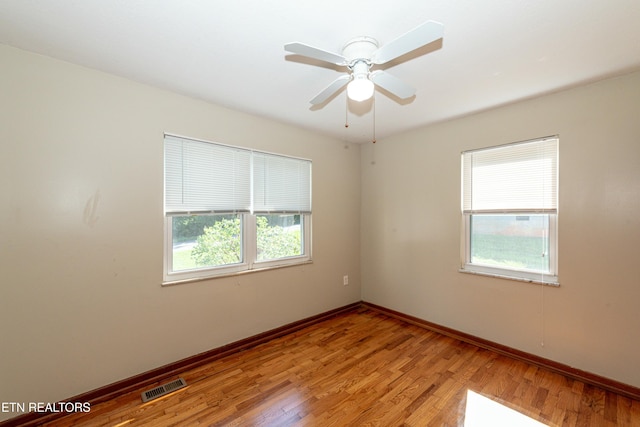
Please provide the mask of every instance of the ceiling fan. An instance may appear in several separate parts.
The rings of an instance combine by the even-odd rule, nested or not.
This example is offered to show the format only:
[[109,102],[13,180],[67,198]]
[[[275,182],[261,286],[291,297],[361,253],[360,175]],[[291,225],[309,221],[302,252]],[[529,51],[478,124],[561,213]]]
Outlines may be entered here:
[[347,85],[347,96],[354,101],[363,101],[370,98],[373,94],[375,85],[402,99],[409,98],[415,94],[415,89],[401,80],[381,70],[371,70],[372,66],[385,64],[406,54],[435,41],[443,38],[443,24],[433,21],[428,21],[380,47],[377,41],[370,37],[358,37],[349,41],[344,47],[341,54],[331,52],[302,43],[296,42],[289,43],[284,46],[286,51],[348,68],[348,73],[339,77],[330,84],[309,102],[314,105],[322,104],[334,94]]

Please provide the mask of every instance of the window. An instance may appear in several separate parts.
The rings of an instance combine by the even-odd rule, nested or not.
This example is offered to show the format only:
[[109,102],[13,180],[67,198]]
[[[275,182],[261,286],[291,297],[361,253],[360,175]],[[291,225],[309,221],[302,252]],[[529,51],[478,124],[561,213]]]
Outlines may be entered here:
[[462,152],[462,202],[464,253],[461,271],[494,275],[552,284],[557,284],[558,137],[549,137],[541,139],[470,151]]
[[303,263],[311,260],[311,161],[169,135],[165,135],[165,238],[164,283],[224,275],[253,270]]

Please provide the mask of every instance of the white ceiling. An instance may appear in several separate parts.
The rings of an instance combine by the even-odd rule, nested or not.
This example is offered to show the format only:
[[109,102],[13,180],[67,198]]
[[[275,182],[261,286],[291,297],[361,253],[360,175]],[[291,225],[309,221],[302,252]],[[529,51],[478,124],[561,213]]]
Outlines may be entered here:
[[344,91],[318,109],[308,101],[340,75],[337,67],[284,52],[284,43],[296,41],[339,53],[346,42],[357,36],[372,36],[382,45],[430,19],[444,24],[444,36],[439,49],[421,49],[384,69],[418,89],[415,98],[399,102],[378,91],[375,98],[375,131],[377,140],[402,131],[580,84],[640,69],[640,0],[325,0],[321,1],[277,0],[0,0],[0,42],[202,99],[234,109],[307,128],[352,142],[365,142],[373,139],[373,103],[349,104],[349,129],[344,127],[347,103]]

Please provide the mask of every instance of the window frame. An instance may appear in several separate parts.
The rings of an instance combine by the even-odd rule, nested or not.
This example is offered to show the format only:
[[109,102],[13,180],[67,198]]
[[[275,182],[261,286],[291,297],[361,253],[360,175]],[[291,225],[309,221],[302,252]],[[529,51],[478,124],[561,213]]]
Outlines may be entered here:
[[[559,286],[558,273],[558,208],[549,210],[543,209],[510,209],[465,211],[465,182],[464,155],[469,152],[463,152],[461,158],[461,213],[462,217],[461,234],[461,265],[459,272],[468,273],[554,286]],[[478,216],[485,215],[514,215],[518,216],[537,215],[546,215],[548,219],[548,242],[549,272],[526,269],[511,268],[503,266],[494,266],[471,262],[471,235],[472,231],[471,219],[474,215]],[[559,137],[556,135],[525,141],[473,150],[472,152],[502,148],[515,145],[538,142],[543,142],[550,139],[555,139],[559,150]],[[557,201],[558,193],[558,164],[555,168],[556,177],[555,196]],[[555,160],[559,161],[559,155],[556,151]]]
[[[163,284],[185,281],[186,280],[200,280],[219,275],[228,275],[237,273],[247,269],[246,254],[246,245],[247,233],[245,233],[245,219],[243,215],[239,215],[241,223],[241,254],[242,260],[240,263],[206,267],[196,269],[172,271],[173,261],[173,228],[172,223],[174,215],[165,215],[164,222],[165,235],[164,246],[164,273]],[[194,214],[194,216],[206,215],[204,214]]]
[[516,280],[534,283],[541,283],[555,286],[559,285],[557,271],[557,214],[534,212],[527,212],[520,211],[516,212],[504,212],[501,214],[534,215],[548,215],[549,225],[548,231],[549,247],[549,273],[532,270],[493,266],[471,262],[471,217],[475,214],[463,213],[464,256],[460,271],[464,273],[469,273]]
[[[163,280],[162,285],[171,285],[187,282],[211,279],[266,270],[310,263],[312,262],[312,211],[267,211],[253,212],[253,204],[250,211],[222,212],[208,211],[186,212],[170,212],[164,209],[163,258]],[[238,263],[174,271],[172,270],[174,253],[173,244],[173,218],[181,216],[197,216],[223,214],[237,214],[241,224],[241,253],[242,261]],[[300,215],[301,229],[301,244],[302,254],[298,255],[266,260],[258,260],[257,247],[257,227],[256,218],[260,215]],[[260,155],[275,156],[308,162],[309,172],[309,195],[309,203],[311,198],[311,184],[312,164],[311,160],[245,148],[232,146],[191,138],[183,137],[165,133],[165,137],[175,138],[243,150]],[[167,178],[165,169],[164,175],[165,183]],[[253,170],[253,161],[250,166]]]
[[240,274],[303,264],[312,262],[311,249],[311,214],[300,214],[302,225],[301,232],[303,255],[286,257],[261,261],[257,260],[256,215],[245,213],[240,215],[242,238],[242,256],[243,260],[239,263],[186,270],[172,271],[173,259],[173,249],[172,220],[173,216],[165,214],[164,223],[165,236],[164,249],[164,272],[163,285],[175,284],[190,281],[204,280],[214,278],[231,276]]
[[302,254],[300,255],[277,258],[273,259],[261,260],[257,260],[257,231],[256,214],[252,216],[252,223],[249,232],[251,233],[249,237],[251,241],[253,257],[250,263],[250,270],[259,270],[282,267],[304,263],[311,261],[311,214],[300,214],[301,228]]

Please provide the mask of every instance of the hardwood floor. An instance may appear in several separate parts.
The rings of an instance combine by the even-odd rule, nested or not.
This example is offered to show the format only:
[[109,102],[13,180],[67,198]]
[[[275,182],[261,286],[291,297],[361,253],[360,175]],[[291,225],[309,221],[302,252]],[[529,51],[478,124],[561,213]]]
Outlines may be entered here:
[[139,395],[153,385],[92,407],[90,412],[74,414],[47,425],[134,426],[148,425],[159,426],[194,425],[231,426],[471,426],[532,425],[565,426],[640,426],[640,402],[593,387],[523,362],[512,359],[366,309],[361,309],[305,328],[296,332],[181,374],[188,386],[169,395],[143,404]]

